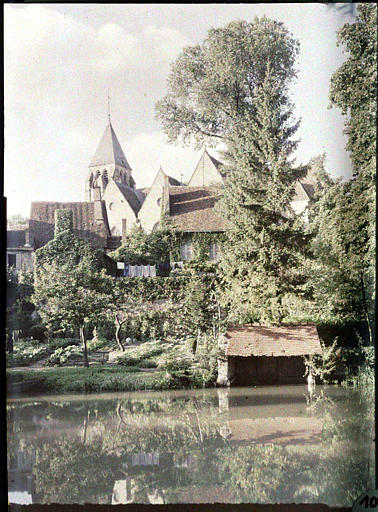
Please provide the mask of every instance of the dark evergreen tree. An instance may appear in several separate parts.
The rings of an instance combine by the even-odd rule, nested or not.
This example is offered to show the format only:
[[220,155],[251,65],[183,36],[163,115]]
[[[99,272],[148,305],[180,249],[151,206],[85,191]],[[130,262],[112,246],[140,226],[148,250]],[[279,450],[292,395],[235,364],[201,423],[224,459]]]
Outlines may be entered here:
[[290,309],[284,301],[288,295],[304,295],[306,288],[306,276],[302,268],[304,259],[308,252],[308,235],[304,232],[302,219],[295,214],[291,207],[297,181],[306,174],[306,167],[296,167],[290,158],[298,143],[291,139],[299,124],[292,122],[292,109],[287,92],[287,82],[283,83],[272,71],[267,62],[266,74],[254,97],[252,113],[243,122],[239,123],[225,153],[227,163],[224,193],[222,200],[223,209],[229,224],[221,264],[224,288],[223,303],[229,311],[229,318],[241,322],[258,322],[266,324],[279,324],[290,318]]

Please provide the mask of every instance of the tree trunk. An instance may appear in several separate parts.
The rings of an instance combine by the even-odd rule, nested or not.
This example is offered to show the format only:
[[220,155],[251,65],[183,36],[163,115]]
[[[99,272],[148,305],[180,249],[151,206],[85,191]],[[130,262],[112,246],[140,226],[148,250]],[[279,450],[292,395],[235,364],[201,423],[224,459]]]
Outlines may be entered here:
[[80,328],[80,337],[82,344],[84,355],[84,363],[85,367],[89,367],[88,357],[87,346],[86,340],[84,332],[84,328],[82,325]]
[[122,351],[125,351],[125,348],[121,341],[119,336],[121,329],[122,326],[124,322],[120,322],[120,321],[117,316],[118,315],[115,315],[116,325],[116,330],[115,334],[116,340],[118,345]]
[[371,324],[367,303],[366,296],[365,286],[363,277],[363,273],[361,271],[360,275],[361,287],[362,291],[363,305],[364,307],[366,320],[369,334],[369,338],[370,344],[373,344],[373,342]]

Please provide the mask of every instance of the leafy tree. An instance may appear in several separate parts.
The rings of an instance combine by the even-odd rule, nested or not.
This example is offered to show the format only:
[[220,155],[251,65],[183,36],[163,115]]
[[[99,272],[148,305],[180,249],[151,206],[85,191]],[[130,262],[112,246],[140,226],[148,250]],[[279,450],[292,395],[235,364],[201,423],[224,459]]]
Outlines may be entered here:
[[157,114],[170,141],[177,141],[215,144],[221,140],[226,144],[225,184],[223,198],[223,211],[230,225],[222,253],[221,269],[224,276],[223,302],[230,312],[230,319],[240,321],[259,321],[269,323],[280,323],[287,314],[282,299],[288,293],[304,293],[305,277],[300,269],[307,247],[307,239],[299,219],[295,219],[290,208],[297,180],[305,174],[305,168],[295,168],[289,157],[298,144],[291,139],[299,124],[292,121],[292,108],[288,95],[288,84],[296,75],[294,64],[298,51],[298,43],[282,24],[263,17],[251,23],[241,21],[233,22],[222,28],[210,30],[206,39],[201,45],[186,48],[173,65],[168,82],[168,94],[157,106]]
[[104,271],[99,272],[93,261],[83,258],[77,265],[52,263],[44,266],[43,272],[39,271],[34,290],[33,301],[48,328],[55,323],[62,327],[79,331],[83,349],[85,366],[89,367],[88,358],[85,327],[89,325],[96,325],[100,316],[104,314],[111,298],[104,285],[106,281]]
[[272,74],[276,78],[278,83],[286,84],[287,80],[295,76],[293,64],[298,51],[298,42],[294,40],[282,23],[264,17],[255,19],[252,23],[244,21],[234,21],[223,27],[210,29],[206,38],[202,44],[185,48],[173,64],[168,80],[168,94],[156,104],[157,117],[161,122],[170,142],[181,141],[186,144],[194,140],[198,147],[205,143],[213,145],[232,136],[235,126],[249,114],[254,111],[254,99],[256,91],[261,85],[265,78],[267,66],[269,61]]
[[362,182],[353,180],[346,183],[337,182],[327,189],[317,202],[310,223],[310,228],[315,234],[313,242],[313,250],[316,259],[313,268],[313,277],[315,300],[320,316],[325,320],[334,323],[353,321],[366,321],[372,339],[373,319],[372,282],[369,276],[370,264],[368,254],[368,205],[365,199]]
[[375,172],[376,138],[377,53],[377,3],[359,3],[357,20],[353,23],[346,23],[338,32],[338,45],[344,45],[349,56],[331,78],[330,98],[333,105],[338,106],[346,117],[345,126],[345,132],[348,136],[347,148],[350,152],[356,177],[362,173],[367,172],[372,180]]
[[[345,234],[343,255],[347,257],[347,269],[358,275],[360,280],[363,305],[365,312],[368,308],[367,302],[373,303],[374,299],[375,259],[375,196],[376,143],[377,49],[377,4],[359,3],[357,20],[351,24],[347,23],[338,31],[338,44],[343,44],[349,56],[331,78],[330,94],[331,104],[340,108],[345,117],[345,132],[348,137],[347,149],[349,150],[353,165],[354,179],[348,186],[348,203],[350,210],[345,212],[348,230]],[[373,323],[366,312],[368,325]],[[372,339],[372,329],[370,328],[370,339]],[[352,210],[356,218],[352,219]],[[369,309],[374,310],[373,304]]]
[[114,260],[118,261],[122,260],[131,264],[154,264],[168,260],[172,244],[172,234],[170,230],[166,229],[161,229],[147,234],[139,224],[135,224],[127,238],[125,243],[110,255]]

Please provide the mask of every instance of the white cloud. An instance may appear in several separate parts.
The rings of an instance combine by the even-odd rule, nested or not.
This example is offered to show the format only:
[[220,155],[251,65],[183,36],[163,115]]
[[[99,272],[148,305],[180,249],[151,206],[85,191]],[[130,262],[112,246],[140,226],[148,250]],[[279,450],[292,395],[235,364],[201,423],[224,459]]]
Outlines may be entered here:
[[165,60],[170,61],[174,59],[184,46],[190,45],[191,43],[190,39],[185,36],[175,29],[169,27],[159,28],[153,25],[148,25],[144,30],[144,34],[152,47],[154,56],[160,60]]

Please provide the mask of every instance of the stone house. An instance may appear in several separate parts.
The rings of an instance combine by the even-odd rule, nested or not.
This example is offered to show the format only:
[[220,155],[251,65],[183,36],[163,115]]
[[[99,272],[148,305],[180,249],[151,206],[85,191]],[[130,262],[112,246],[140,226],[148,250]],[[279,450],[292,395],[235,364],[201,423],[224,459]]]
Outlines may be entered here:
[[22,269],[29,270],[33,268],[34,252],[34,246],[31,242],[28,228],[27,226],[19,229],[7,230],[7,255],[6,264],[17,272]]
[[[53,238],[54,228],[54,212],[58,209],[68,209],[72,211],[74,234],[106,253],[113,251],[122,244],[122,238],[126,237],[135,223],[139,223],[148,233],[159,228],[162,215],[167,215],[182,236],[179,259],[188,260],[194,257],[197,235],[209,234],[207,253],[210,259],[216,260],[219,256],[219,249],[216,241],[218,236],[226,230],[226,221],[217,210],[213,185],[221,186],[223,182],[222,163],[210,155],[208,151],[204,150],[187,185],[182,184],[174,178],[168,175],[160,168],[150,188],[136,188],[132,169],[125,155],[110,120],[89,165],[85,183],[85,202],[64,202],[44,201],[32,202],[29,223],[22,231],[8,231],[7,263],[18,268],[33,265],[33,252]],[[297,213],[305,212],[313,191],[311,179],[298,182],[295,197],[292,206]]]
[[257,325],[245,325],[230,327],[224,336],[220,338],[220,346],[224,352],[224,356],[218,362],[218,385],[224,386],[231,385],[287,384],[304,383],[305,366],[303,356],[310,356],[321,352],[320,340],[315,324],[294,324],[275,327],[269,327]]

